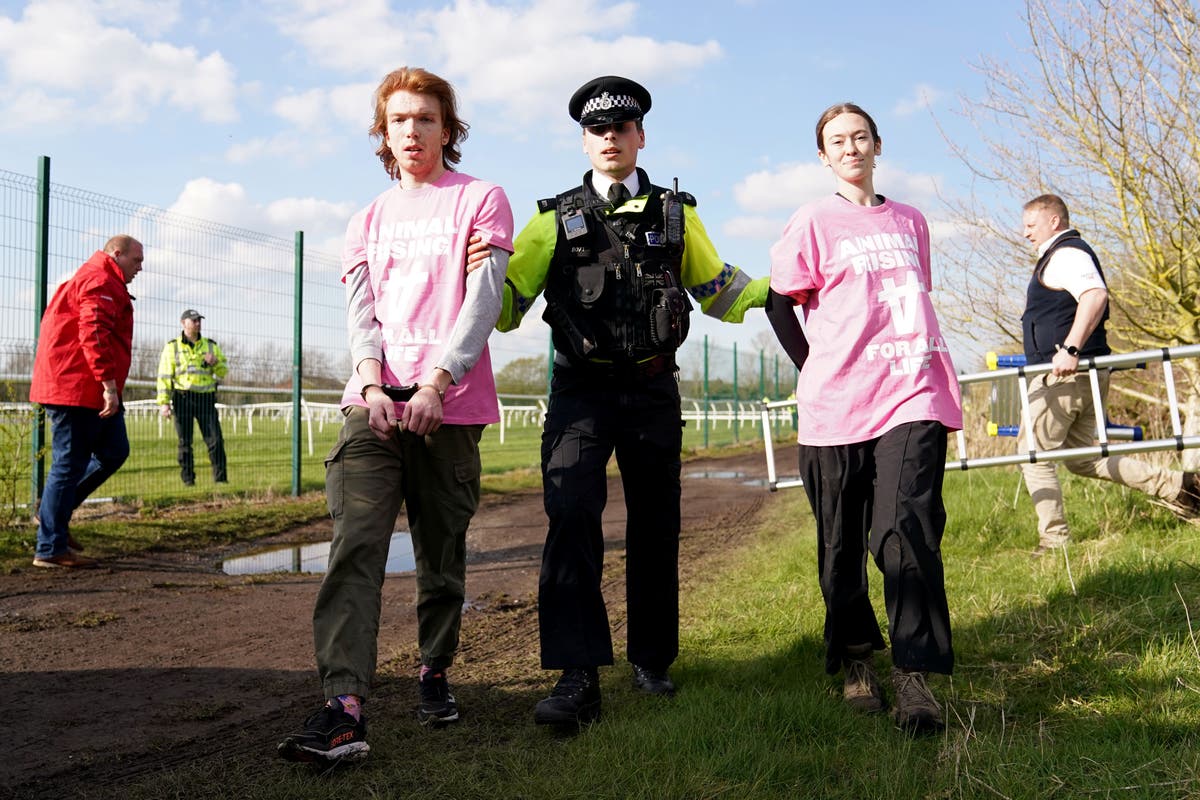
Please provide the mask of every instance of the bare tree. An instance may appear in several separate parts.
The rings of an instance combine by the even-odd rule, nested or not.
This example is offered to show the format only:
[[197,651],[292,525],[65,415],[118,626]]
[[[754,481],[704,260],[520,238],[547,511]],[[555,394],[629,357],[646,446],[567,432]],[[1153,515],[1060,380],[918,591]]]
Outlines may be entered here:
[[[997,59],[987,58],[978,66],[987,79],[983,98],[963,102],[963,114],[981,133],[983,154],[960,147],[959,154],[978,180],[975,196],[952,205],[963,235],[955,238],[957,271],[944,280],[953,301],[942,316],[953,332],[1020,340],[1019,318],[1033,263],[1028,245],[1019,238],[1020,205],[1038,194],[1051,191],[1066,198],[1073,222],[1099,253],[1110,288],[1110,337],[1116,349],[1138,349],[1200,342],[1200,210],[1196,196],[1200,174],[1200,12],[1190,0],[1153,0],[1138,3],[1110,0],[1026,0],[1025,17],[1030,68],[1014,69]],[[1194,390],[1200,364],[1180,362],[1192,387],[1188,415],[1195,428],[1200,422],[1200,400]]]

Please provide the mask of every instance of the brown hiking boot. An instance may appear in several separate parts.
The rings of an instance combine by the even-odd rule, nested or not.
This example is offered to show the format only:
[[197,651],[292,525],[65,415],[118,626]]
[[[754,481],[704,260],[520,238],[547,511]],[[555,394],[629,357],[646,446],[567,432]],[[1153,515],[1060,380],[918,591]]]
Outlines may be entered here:
[[91,568],[98,566],[99,562],[95,559],[80,555],[69,549],[61,555],[46,557],[35,557],[32,563],[34,567],[45,568],[64,568],[68,569]]
[[1172,503],[1190,515],[1200,515],[1200,475],[1194,472],[1184,472],[1181,491]]
[[933,733],[944,729],[944,723],[940,707],[926,683],[927,673],[918,671],[908,671],[893,667],[892,676],[895,692],[895,707],[892,713],[894,721],[898,728],[913,735]]
[[845,701],[857,711],[865,713],[878,713],[886,707],[881,686],[874,669],[874,654],[870,644],[848,647],[843,660],[843,665],[845,674],[843,692]]

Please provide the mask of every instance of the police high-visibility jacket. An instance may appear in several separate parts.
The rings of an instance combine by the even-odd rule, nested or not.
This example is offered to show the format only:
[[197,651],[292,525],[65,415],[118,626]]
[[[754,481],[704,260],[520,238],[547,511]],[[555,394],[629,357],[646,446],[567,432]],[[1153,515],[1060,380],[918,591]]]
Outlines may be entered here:
[[[176,390],[203,393],[213,393],[227,372],[227,361],[221,349],[215,341],[202,336],[193,344],[181,332],[178,336],[166,342],[160,358],[157,382],[157,404],[164,405],[170,403],[172,392]],[[211,353],[216,361],[211,365],[205,364],[204,357]]]

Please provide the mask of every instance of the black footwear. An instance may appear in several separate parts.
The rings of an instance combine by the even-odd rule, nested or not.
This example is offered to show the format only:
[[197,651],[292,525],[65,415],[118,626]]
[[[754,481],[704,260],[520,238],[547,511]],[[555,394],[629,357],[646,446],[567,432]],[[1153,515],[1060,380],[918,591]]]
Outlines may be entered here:
[[844,678],[843,693],[845,702],[856,710],[865,713],[875,713],[884,710],[886,703],[874,667],[874,652],[870,644],[848,647],[843,658]]
[[635,689],[647,694],[666,697],[673,697],[677,688],[665,670],[657,671],[633,664],[633,685]]
[[459,715],[455,697],[450,693],[447,679],[444,671],[430,671],[417,683],[420,701],[417,712],[417,719],[422,724],[445,724],[459,721]]
[[903,670],[899,668],[893,668],[892,677],[895,690],[895,707],[893,711],[893,718],[897,727],[913,736],[938,732],[944,728],[944,723],[939,705],[927,685],[925,672]]
[[534,719],[537,725],[569,725],[580,726],[594,721],[600,717],[601,698],[598,682],[598,671],[594,668],[578,668],[565,670],[548,698],[539,701],[535,708]]
[[366,732],[366,719],[364,714],[358,720],[344,711],[341,702],[335,698],[305,720],[303,732],[289,736],[278,745],[277,751],[280,757],[290,761],[329,764],[362,760],[366,758],[370,749],[365,740]]

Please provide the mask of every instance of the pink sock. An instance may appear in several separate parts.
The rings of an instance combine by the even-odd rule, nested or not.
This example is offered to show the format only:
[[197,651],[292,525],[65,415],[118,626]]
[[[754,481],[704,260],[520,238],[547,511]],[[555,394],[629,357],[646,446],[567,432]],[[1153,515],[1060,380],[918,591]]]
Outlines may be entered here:
[[362,701],[358,696],[352,695],[340,695],[336,698],[342,705],[344,712],[352,716],[356,721],[360,720],[362,711]]

